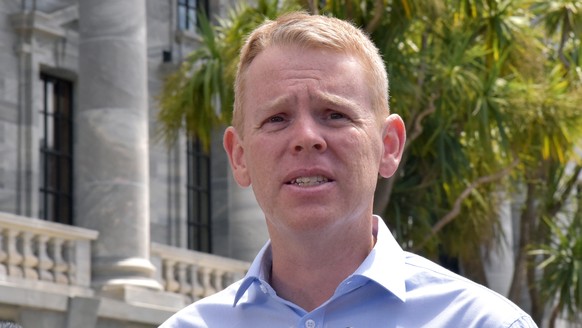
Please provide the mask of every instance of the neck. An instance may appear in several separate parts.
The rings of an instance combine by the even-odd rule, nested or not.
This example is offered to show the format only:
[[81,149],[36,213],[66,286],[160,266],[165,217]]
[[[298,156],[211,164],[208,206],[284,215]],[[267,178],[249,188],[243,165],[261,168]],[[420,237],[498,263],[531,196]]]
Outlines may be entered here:
[[307,311],[312,311],[330,298],[335,291],[338,285],[356,270],[368,255],[374,246],[375,239],[372,233],[372,217],[356,227],[351,226],[336,232],[332,229],[317,233],[280,234],[270,229],[273,260],[271,276],[271,284],[279,296],[300,306]]

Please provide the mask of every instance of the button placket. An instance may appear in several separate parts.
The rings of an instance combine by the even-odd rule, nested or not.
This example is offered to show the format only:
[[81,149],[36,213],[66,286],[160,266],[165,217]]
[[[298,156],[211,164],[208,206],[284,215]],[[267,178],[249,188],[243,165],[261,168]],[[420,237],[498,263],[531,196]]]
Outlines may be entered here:
[[316,327],[316,323],[313,319],[309,319],[305,321],[305,328],[314,328]]

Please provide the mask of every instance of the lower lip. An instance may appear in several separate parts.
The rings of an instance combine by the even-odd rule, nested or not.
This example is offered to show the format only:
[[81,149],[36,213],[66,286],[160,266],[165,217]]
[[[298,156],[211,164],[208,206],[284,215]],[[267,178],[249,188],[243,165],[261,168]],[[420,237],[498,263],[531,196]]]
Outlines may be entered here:
[[285,184],[284,187],[291,190],[295,192],[317,192],[328,189],[332,187],[334,183],[333,181],[328,181],[330,182],[327,182],[315,185],[306,186],[302,186],[295,184]]

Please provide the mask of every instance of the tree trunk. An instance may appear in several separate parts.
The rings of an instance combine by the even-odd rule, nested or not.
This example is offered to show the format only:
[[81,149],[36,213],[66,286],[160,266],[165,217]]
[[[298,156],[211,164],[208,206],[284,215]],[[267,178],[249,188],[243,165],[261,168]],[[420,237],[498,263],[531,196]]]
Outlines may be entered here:
[[560,312],[560,304],[556,304],[556,305],[552,310],[549,320],[548,328],[555,328],[555,323],[557,319]]
[[[469,279],[484,286],[488,286],[488,281],[486,275],[482,257],[480,256],[474,256],[470,257],[461,259],[461,266],[463,270],[463,275]],[[481,254],[479,247],[475,247],[473,254]]]
[[540,299],[539,292],[536,282],[536,268],[533,264],[531,265],[527,265],[527,286],[531,303],[531,309],[530,314],[533,320],[540,325],[543,319],[544,313],[544,306]]
[[319,13],[318,2],[314,0],[307,0],[307,2],[308,8],[310,13],[314,15],[318,15]]
[[525,203],[525,207],[522,212],[520,219],[519,248],[515,261],[514,271],[509,294],[509,298],[518,305],[523,305],[522,294],[522,284],[527,280],[527,276],[526,272],[527,268],[527,247],[530,242],[531,232],[531,222],[535,219],[537,210],[535,205],[537,190],[535,182],[527,182],[527,190]]

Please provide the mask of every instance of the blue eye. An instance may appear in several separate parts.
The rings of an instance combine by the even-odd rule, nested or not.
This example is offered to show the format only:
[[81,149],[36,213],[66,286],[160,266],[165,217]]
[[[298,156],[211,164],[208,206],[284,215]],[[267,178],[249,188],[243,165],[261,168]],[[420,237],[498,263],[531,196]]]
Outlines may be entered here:
[[267,122],[270,123],[279,123],[284,121],[284,118],[281,116],[273,116],[269,118],[268,118]]
[[336,113],[331,113],[330,115],[330,119],[336,120],[337,119],[342,119],[346,117],[343,114],[335,112]]

